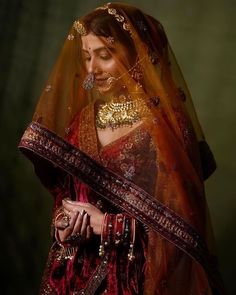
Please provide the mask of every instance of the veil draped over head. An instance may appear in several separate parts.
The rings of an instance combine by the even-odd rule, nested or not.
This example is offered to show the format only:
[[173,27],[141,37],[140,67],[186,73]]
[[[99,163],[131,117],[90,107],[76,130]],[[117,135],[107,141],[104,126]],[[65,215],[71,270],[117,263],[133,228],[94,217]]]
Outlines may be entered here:
[[[73,24],[58,58],[41,95],[32,121],[37,122],[66,140],[75,134],[83,112],[88,112],[87,119],[90,115],[92,119],[87,121],[80,131],[80,135],[87,140],[87,145],[91,143],[91,136],[90,132],[94,132],[96,141],[95,124],[95,118],[89,110],[96,111],[96,101],[104,100],[102,96],[95,87],[85,90],[83,86],[88,74],[85,67],[85,59],[82,47],[82,38],[88,34],[88,30],[98,37],[102,42],[116,62],[120,75],[110,82],[121,86],[132,100],[138,100],[143,123],[150,134],[154,143],[157,155],[156,166],[158,170],[153,197],[176,213],[186,222],[192,226],[207,245],[209,262],[201,262],[178,248],[173,241],[165,239],[161,234],[151,229],[148,233],[148,249],[146,255],[145,283],[144,294],[192,294],[196,295],[205,294],[221,294],[220,287],[213,284],[214,279],[207,277],[214,262],[213,238],[204,191],[203,181],[215,170],[215,164],[214,159],[205,141],[204,136],[196,115],[190,94],[169,44],[162,25],[152,17],[129,5],[118,3],[110,3],[96,9]],[[82,140],[78,139],[78,147],[95,160],[99,161],[94,141],[87,149]],[[147,171],[147,175],[152,175],[153,171]]]

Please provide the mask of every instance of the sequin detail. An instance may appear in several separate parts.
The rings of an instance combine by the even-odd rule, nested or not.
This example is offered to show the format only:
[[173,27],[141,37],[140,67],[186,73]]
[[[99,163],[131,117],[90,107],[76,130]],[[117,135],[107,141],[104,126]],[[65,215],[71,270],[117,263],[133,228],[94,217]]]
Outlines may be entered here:
[[52,90],[52,86],[51,85],[47,85],[45,88],[45,91],[48,92]]
[[70,41],[74,40],[74,35],[73,34],[69,34],[67,37],[68,40]]

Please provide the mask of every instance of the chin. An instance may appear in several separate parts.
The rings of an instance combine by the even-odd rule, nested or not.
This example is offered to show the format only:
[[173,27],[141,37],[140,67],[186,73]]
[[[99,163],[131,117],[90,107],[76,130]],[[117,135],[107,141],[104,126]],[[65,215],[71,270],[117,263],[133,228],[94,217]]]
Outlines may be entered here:
[[97,87],[98,92],[102,95],[108,95],[113,93],[113,88],[103,87]]

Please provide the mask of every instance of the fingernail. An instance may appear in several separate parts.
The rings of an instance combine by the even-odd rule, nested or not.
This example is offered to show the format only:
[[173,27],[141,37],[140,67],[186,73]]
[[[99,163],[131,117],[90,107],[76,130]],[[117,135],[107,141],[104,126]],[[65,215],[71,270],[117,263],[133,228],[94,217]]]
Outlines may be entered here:
[[62,223],[63,227],[66,227],[70,224],[68,222],[64,222]]
[[64,200],[68,203],[71,203],[72,205],[73,201],[71,199],[68,199]]

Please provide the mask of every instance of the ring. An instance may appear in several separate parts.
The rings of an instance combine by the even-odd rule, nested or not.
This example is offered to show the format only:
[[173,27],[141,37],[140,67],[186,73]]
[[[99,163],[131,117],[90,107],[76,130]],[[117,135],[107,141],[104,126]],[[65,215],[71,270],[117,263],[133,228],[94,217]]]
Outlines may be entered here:
[[71,219],[69,215],[64,212],[63,211],[63,215],[62,220],[68,223],[69,224],[70,219]]
[[63,211],[60,211],[56,216],[53,222],[54,224],[55,226],[55,224],[58,220],[60,218],[64,221],[68,223],[69,226],[70,216]]
[[75,243],[80,241],[82,237],[80,233],[76,233],[76,234],[70,236],[64,241],[67,243]]

